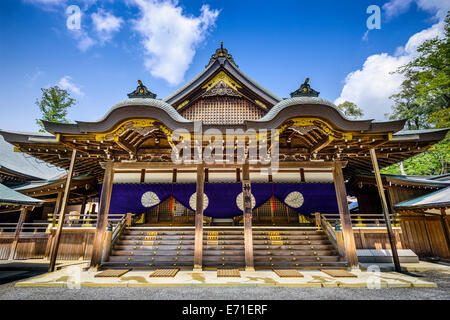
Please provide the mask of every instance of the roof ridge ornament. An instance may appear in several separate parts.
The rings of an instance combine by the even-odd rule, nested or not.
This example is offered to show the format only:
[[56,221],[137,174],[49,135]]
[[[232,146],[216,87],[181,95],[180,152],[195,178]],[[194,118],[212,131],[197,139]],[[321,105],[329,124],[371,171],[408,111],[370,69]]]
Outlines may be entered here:
[[291,98],[296,97],[318,97],[320,93],[321,92],[316,91],[313,89],[311,87],[308,83],[310,79],[311,78],[306,78],[304,83],[295,91],[291,93],[290,94]]
[[148,90],[146,86],[144,85],[143,84],[141,80],[138,80],[138,85],[136,89],[132,92],[128,94],[127,94],[129,98],[146,98],[155,99],[157,95]]
[[219,60],[220,64],[223,64],[225,60],[229,60],[232,63],[237,67],[238,67],[233,58],[231,54],[228,53],[228,50],[223,47],[223,41],[221,41],[220,46],[212,56],[209,62],[206,66],[206,68],[210,66],[210,65],[214,63],[214,61]]

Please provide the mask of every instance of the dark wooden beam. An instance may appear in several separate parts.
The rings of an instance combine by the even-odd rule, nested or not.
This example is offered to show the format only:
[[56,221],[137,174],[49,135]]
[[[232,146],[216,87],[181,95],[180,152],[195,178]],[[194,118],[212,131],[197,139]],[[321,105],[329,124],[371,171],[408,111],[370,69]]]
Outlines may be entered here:
[[392,229],[389,209],[387,203],[380,172],[378,165],[375,149],[370,149],[370,153],[376,181],[379,195],[380,197],[382,209],[384,216],[392,253],[393,260],[396,272],[401,272],[401,268],[394,236]]
[[172,183],[176,183],[177,181],[177,169],[173,169],[172,172]]
[[347,195],[346,191],[344,178],[342,170],[342,166],[340,162],[336,162],[333,170],[333,174],[338,207],[341,221],[346,255],[348,264],[350,268],[359,268],[356,247],[353,232],[350,214],[347,202]]
[[75,162],[76,160],[77,150],[73,148],[72,155],[70,164],[69,171],[67,175],[64,193],[60,208],[58,223],[57,229],[53,240],[52,247],[50,254],[49,268],[49,272],[53,272],[55,270],[56,262],[62,230],[64,224],[65,218],[65,212],[68,202],[70,190],[73,174]]
[[202,260],[203,238],[203,205],[204,183],[204,165],[200,163],[197,167],[196,199],[195,222],[195,232],[194,255],[194,270],[202,270]]
[[[170,162],[114,162],[114,169],[126,170],[147,169],[187,168],[196,168],[198,164],[177,164]],[[347,161],[281,161],[279,164],[279,168],[327,168],[331,169],[336,162],[340,162],[342,169],[347,165]],[[238,168],[242,167],[242,164],[230,163],[232,164],[203,164],[204,168]],[[270,168],[272,164],[249,164],[249,168]]]
[[106,231],[108,215],[113,184],[114,173],[113,166],[113,162],[110,161],[106,163],[104,176],[101,195],[100,197],[98,213],[96,230],[94,238],[91,258],[90,267],[97,269],[101,263],[102,254],[103,248],[103,244]]
[[333,140],[328,136],[319,141],[310,148],[310,153],[317,153],[322,149],[328,146]]
[[305,178],[305,172],[304,168],[300,168],[300,178],[301,182],[305,182],[306,181]]
[[141,169],[140,182],[140,183],[144,183],[145,181],[145,177],[146,171],[145,169]]
[[129,153],[136,154],[136,148],[125,140],[122,138],[120,136],[116,142],[121,148]]

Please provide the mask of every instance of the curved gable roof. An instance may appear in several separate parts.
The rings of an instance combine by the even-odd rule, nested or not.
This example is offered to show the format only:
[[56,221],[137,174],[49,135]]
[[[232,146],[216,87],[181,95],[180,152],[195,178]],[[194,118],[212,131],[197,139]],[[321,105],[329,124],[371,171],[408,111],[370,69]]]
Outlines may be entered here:
[[186,125],[189,127],[193,126],[193,121],[188,120],[183,117],[169,104],[164,101],[158,99],[144,98],[130,98],[122,101],[116,104],[107,112],[105,116],[98,120],[93,122],[76,121],[76,124],[68,124],[43,121],[44,126],[46,130],[52,133],[57,133],[76,134],[90,132],[101,132],[109,130],[118,123],[125,120],[133,118],[155,118],[171,128],[177,128],[181,126],[186,127]]
[[275,128],[280,126],[286,120],[297,117],[317,117],[330,121],[343,130],[356,131],[387,132],[396,132],[404,128],[405,120],[401,120],[382,122],[374,122],[373,119],[365,120],[350,120],[331,102],[325,99],[317,97],[294,97],[282,101],[277,104],[263,117],[257,120],[248,120],[246,123],[253,127],[266,127]]

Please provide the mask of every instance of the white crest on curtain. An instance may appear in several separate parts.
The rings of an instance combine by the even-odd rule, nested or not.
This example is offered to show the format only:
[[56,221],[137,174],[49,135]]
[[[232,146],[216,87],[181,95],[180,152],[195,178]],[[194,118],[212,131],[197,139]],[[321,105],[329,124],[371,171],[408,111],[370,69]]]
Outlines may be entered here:
[[287,205],[293,208],[299,208],[303,205],[304,201],[304,197],[303,196],[300,192],[295,191],[290,193],[286,196],[286,197],[284,201]]
[[[196,209],[196,192],[192,194],[189,200],[189,204],[192,210],[195,211]],[[208,207],[209,203],[209,199],[206,194],[203,194],[203,210],[204,210]]]
[[[236,198],[236,204],[241,211],[243,211],[243,192],[241,192]],[[254,194],[251,194],[251,198],[252,210],[255,207],[256,203],[256,201],[253,195]]]
[[141,202],[142,206],[147,207],[147,208],[150,207],[154,206],[160,203],[160,200],[156,193],[150,191],[144,193],[141,198]]

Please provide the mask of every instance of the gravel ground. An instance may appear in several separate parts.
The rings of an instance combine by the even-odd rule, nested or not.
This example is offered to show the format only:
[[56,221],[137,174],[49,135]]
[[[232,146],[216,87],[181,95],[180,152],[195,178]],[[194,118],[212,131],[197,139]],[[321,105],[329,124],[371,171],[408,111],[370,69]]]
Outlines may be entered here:
[[[238,299],[259,300],[299,300],[303,299],[322,300],[356,300],[360,299],[381,300],[409,299],[418,300],[450,300],[450,274],[435,272],[413,273],[425,280],[437,283],[438,288],[408,288],[372,289],[330,288],[293,288],[261,287],[221,287],[213,288],[205,287],[179,288],[85,288],[76,289],[58,288],[14,288],[17,279],[11,282],[0,285],[0,300],[32,300],[36,299],[51,300],[90,300],[105,299],[109,300],[120,299],[178,300],[193,299],[211,300],[227,300]],[[30,272],[27,276],[33,276]]]

